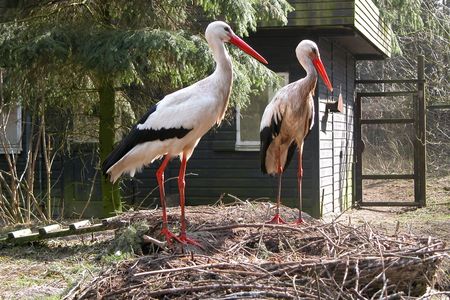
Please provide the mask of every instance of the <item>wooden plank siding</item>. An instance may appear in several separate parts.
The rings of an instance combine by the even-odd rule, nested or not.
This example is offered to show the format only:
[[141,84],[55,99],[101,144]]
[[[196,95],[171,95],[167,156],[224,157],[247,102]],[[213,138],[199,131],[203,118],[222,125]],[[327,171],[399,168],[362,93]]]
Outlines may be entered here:
[[[355,61],[351,54],[343,47],[338,43],[325,38],[321,38],[319,43],[322,59],[325,63],[326,68],[334,88],[333,95],[328,91],[321,80],[319,80],[319,109],[318,111],[320,123],[319,149],[320,157],[320,177],[319,184],[321,207],[323,215],[339,212],[348,207],[352,198],[352,180],[353,142],[353,101]],[[340,92],[342,94],[344,105],[344,111],[341,113],[330,113],[326,111],[326,104],[322,102],[337,101]]]
[[[350,38],[341,39],[343,42],[351,44],[357,42],[359,46],[349,45],[354,52],[361,51],[361,53],[353,53],[362,57],[373,57],[380,56],[380,52],[385,57],[390,57],[391,53],[391,43],[392,31],[389,25],[382,18],[378,9],[372,0],[290,0],[289,2],[295,10],[289,13],[287,27],[304,28],[308,30],[312,28],[319,29],[324,27],[330,35],[334,31],[348,29],[353,29],[358,35]],[[267,27],[280,26],[269,22],[265,22],[259,25],[263,28]],[[362,47],[364,43],[361,39],[373,46],[373,50],[369,51],[366,44]]]
[[354,0],[343,0],[337,1],[325,0],[321,1],[311,0],[293,0],[289,3],[296,9],[288,15],[288,26],[318,26],[353,25],[354,19]]
[[357,30],[367,39],[379,49],[390,56],[391,50],[391,42],[392,32],[390,26],[383,21],[381,17],[379,9],[375,5],[371,0],[355,0],[355,21],[354,25]]

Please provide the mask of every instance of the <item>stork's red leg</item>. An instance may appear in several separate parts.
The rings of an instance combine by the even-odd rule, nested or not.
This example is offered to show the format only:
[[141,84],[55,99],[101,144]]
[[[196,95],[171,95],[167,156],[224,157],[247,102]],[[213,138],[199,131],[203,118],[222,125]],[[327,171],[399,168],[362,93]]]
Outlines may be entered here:
[[181,162],[178,179],[179,193],[180,198],[181,216],[181,230],[180,235],[178,238],[179,241],[184,244],[190,244],[201,247],[202,249],[202,246],[196,241],[187,237],[186,235],[186,231],[185,208],[185,177],[186,165],[187,161],[186,159],[186,155],[183,155]]
[[304,221],[302,217],[302,179],[303,175],[302,160],[302,147],[299,148],[298,157],[298,191],[299,211],[299,216],[297,220],[296,219],[295,224],[300,224],[304,223]]
[[276,212],[275,216],[267,223],[280,224],[286,224],[286,223],[280,216],[279,207],[280,209],[281,199],[281,184],[282,180],[283,168],[281,165],[280,159],[280,155],[278,155],[277,163],[278,181],[278,188],[277,201]]
[[168,230],[168,225],[166,207],[166,203],[164,183],[164,172],[166,167],[170,160],[170,158],[167,154],[164,159],[156,173],[156,175],[159,187],[160,195],[160,199],[162,210],[162,228],[161,233],[165,236],[166,240],[169,245],[171,244],[171,239],[174,238],[178,239],[178,237]]

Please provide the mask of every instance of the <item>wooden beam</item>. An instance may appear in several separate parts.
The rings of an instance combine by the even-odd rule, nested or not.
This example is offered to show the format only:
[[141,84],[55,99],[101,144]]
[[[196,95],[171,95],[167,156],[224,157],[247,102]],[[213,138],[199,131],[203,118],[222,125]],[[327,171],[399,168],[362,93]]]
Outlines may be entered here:
[[408,91],[404,90],[406,91],[387,92],[365,92],[357,93],[362,97],[377,97],[396,96],[411,96],[417,94],[417,91]]
[[429,105],[427,106],[427,110],[435,110],[446,109],[450,109],[450,104],[438,104],[434,105]]
[[417,79],[397,79],[391,80],[393,79],[386,80],[368,79],[357,79],[359,80],[355,80],[355,84],[380,84],[385,83],[389,84],[404,83],[412,83],[416,84],[420,81]]
[[42,236],[46,235],[51,232],[57,231],[61,229],[61,225],[59,224],[53,224],[51,225],[47,225],[49,226],[42,227],[38,229],[40,235]]
[[413,202],[403,202],[385,201],[379,201],[377,202],[359,202],[359,206],[379,206],[377,207],[386,206],[395,206],[399,207],[400,206],[409,206],[407,207],[415,206],[419,206],[419,203]]
[[417,202],[419,202],[421,207],[426,206],[426,125],[425,94],[426,93],[424,79],[424,56],[419,54],[418,59],[418,63],[417,67],[418,71],[418,78],[420,81],[417,85],[418,92],[417,96],[418,104],[418,118],[416,126],[417,126],[418,149],[418,186],[418,194],[415,200]]
[[90,226],[91,224],[90,220],[81,220],[83,221],[76,222],[69,225],[70,230],[74,231],[79,229],[80,228]]
[[25,236],[28,236],[33,234],[31,230],[32,229],[26,228],[28,229],[23,229],[11,232],[10,231],[7,235],[9,239],[13,239]]
[[385,180],[394,179],[414,179],[414,174],[370,174],[366,175],[362,175],[362,179],[369,180],[377,180],[381,179],[382,180],[387,179]]
[[360,120],[360,124],[412,124],[414,123],[414,119],[410,118],[400,118],[396,119],[364,119]]
[[40,233],[32,233],[29,235],[21,236],[13,238],[9,238],[4,242],[16,244],[17,243],[23,243],[35,241],[40,239],[41,238],[39,234]]

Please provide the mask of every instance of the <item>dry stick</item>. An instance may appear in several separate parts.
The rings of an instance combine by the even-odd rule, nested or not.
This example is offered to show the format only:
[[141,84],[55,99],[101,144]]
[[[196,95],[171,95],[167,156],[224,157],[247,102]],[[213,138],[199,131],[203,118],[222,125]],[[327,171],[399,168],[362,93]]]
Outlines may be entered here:
[[66,300],[71,299],[74,297],[80,288],[81,285],[83,281],[85,276],[86,271],[85,269],[82,273],[82,277],[75,286],[71,289],[69,291],[62,299],[62,300]]
[[133,274],[133,277],[136,277],[150,275],[161,274],[175,272],[183,271],[188,270],[192,270],[206,268],[225,267],[230,266],[232,267],[241,266],[237,264],[222,263],[218,263],[216,264],[196,265],[193,266],[176,268],[158,270],[152,271],[144,272]]
[[253,241],[259,239],[257,238],[259,237],[255,236],[249,239],[245,240],[244,240],[239,243],[238,243],[231,247],[227,250],[224,252],[234,252],[235,249],[240,248],[244,245],[249,243]]
[[280,299],[285,298],[292,299],[296,299],[299,297],[287,297],[285,293],[282,293],[270,291],[252,291],[250,292],[239,292],[231,294],[227,294],[226,300],[227,299],[238,299],[249,298],[249,297],[253,298],[257,298],[262,299],[259,297],[270,298]]
[[349,264],[349,258],[347,255],[346,266],[344,276],[342,280],[341,287],[339,288],[339,292],[337,298],[338,299],[339,299],[341,295],[344,291],[343,291],[346,279],[348,274]]
[[148,284],[147,282],[143,282],[135,285],[130,286],[117,290],[115,290],[111,292],[104,295],[102,295],[102,298],[110,297],[111,296],[121,294],[128,291],[133,290],[133,289],[142,287]]
[[211,285],[199,286],[183,287],[175,288],[161,289],[157,291],[146,293],[146,297],[155,297],[170,294],[180,294],[188,292],[192,293],[207,290],[213,291],[233,289],[246,290],[251,290],[253,289],[267,291],[274,291],[283,292],[283,298],[294,299],[294,296],[290,295],[285,288],[281,288],[273,286],[263,285],[255,285],[233,284],[215,284]]
[[383,252],[381,248],[381,243],[380,245],[379,241],[377,236],[376,239],[378,242],[379,253],[380,255],[382,267],[383,281],[383,285],[381,294],[382,296],[384,290],[385,296],[386,298],[387,296],[387,280],[385,270],[386,272],[385,266],[383,254]]
[[[360,293],[363,293],[365,289],[369,287],[372,283],[379,279],[384,273],[384,270],[376,276],[363,287],[360,291]],[[396,261],[396,260],[392,261],[386,268],[387,269],[394,265]]]
[[317,293],[318,293],[317,295],[319,300],[321,300],[321,294],[319,280],[317,272],[315,272],[315,277],[317,278],[315,278],[317,289]]
[[164,249],[168,249],[167,246],[167,242],[160,241],[156,239],[144,234],[142,237],[143,242],[146,244],[153,244],[159,247]]
[[236,224],[221,226],[213,227],[209,227],[198,230],[199,231],[218,231],[231,229],[242,228],[271,228],[284,229],[298,232],[303,233],[305,233],[311,226],[299,228],[285,225],[271,224],[259,223],[249,224],[251,223],[247,224]]
[[83,207],[82,211],[79,216],[79,219],[83,218],[83,216],[86,210],[90,204],[94,190],[94,189],[96,185],[96,180],[98,173],[99,169],[97,167],[96,170],[94,174],[94,176],[92,180],[92,184],[90,188],[89,195],[84,207]]
[[[328,279],[334,284],[332,285],[338,289],[339,289],[339,294],[340,296],[341,292],[345,292],[342,289],[342,288],[336,281],[333,275],[331,274],[329,269],[322,263],[321,262],[322,270],[323,270],[327,273]],[[334,297],[337,299],[340,297]],[[321,279],[322,281],[322,278]]]
[[292,279],[292,283],[294,290],[296,294],[297,299],[299,296],[298,289],[297,291],[296,281],[295,283],[297,275],[298,274],[294,275]]
[[[223,269],[213,269],[207,272],[227,273],[241,275],[247,275],[252,276],[259,275],[262,273],[258,273],[253,271],[241,271],[237,270]],[[251,282],[254,282],[252,279]]]
[[355,287],[355,291],[359,291],[359,280],[360,276],[359,265],[359,259],[356,260],[355,268],[356,278]]
[[334,248],[343,248],[339,246],[334,242],[333,241],[322,229],[318,228],[316,229],[332,244]]
[[[333,293],[332,292],[324,281],[323,278],[319,277],[320,275],[315,272],[316,275],[317,289],[319,293],[319,297],[318,298],[322,297],[326,297],[328,299],[336,299],[336,297],[333,297]],[[322,292],[321,289],[320,282],[321,284],[322,282],[322,289],[326,291]]]
[[243,265],[250,265],[248,266],[256,269],[259,270],[261,274],[263,273],[269,275],[271,275],[271,273],[267,270],[258,265],[254,265],[245,263],[240,263],[241,267]]
[[351,291],[357,295],[358,296],[358,300],[359,299],[367,300],[368,298],[363,296],[360,291],[352,289]]
[[382,299],[385,300],[399,299],[403,299],[402,296],[404,296],[404,292],[400,291],[402,292],[395,293],[388,296]]

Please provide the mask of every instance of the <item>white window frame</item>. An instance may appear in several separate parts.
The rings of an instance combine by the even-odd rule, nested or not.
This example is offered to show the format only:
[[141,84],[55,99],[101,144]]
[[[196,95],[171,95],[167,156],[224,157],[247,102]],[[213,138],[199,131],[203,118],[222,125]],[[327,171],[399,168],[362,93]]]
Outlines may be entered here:
[[[7,123],[3,124],[6,111],[4,112],[0,112],[0,126],[6,125],[6,138],[5,142],[9,143],[9,146],[7,143],[7,149],[4,148],[2,143],[0,143],[0,154],[20,154],[22,151],[22,107],[19,105],[15,105],[9,112],[9,116],[6,116]],[[0,138],[4,139],[3,134],[3,129],[0,129]]]
[[[242,115],[241,115],[239,106],[236,109],[236,138],[235,151],[260,151],[260,141],[243,141],[241,138],[241,132],[240,128]],[[277,72],[276,74],[284,79],[282,86],[289,84],[289,72]],[[268,96],[267,103],[271,101],[277,90],[270,88],[268,92]],[[259,127],[259,124],[256,125]]]

